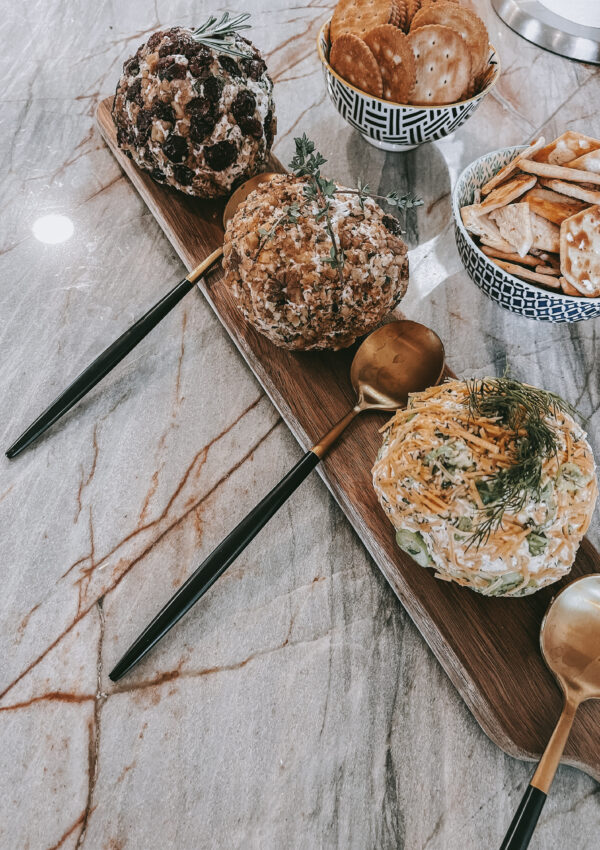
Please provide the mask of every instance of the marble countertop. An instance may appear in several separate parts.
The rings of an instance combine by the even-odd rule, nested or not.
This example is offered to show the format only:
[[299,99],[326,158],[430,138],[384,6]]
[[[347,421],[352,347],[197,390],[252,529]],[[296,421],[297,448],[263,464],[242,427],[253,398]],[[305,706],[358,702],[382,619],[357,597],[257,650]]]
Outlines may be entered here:
[[[106,673],[164,599],[302,453],[199,292],[194,292],[106,379],[36,446],[12,462],[0,459],[0,849],[4,850],[196,850],[200,848],[307,848],[441,850],[498,847],[533,768],[502,754],[477,725],[316,474],[310,478],[197,607],[130,676],[114,686]],[[93,118],[99,100],[113,91],[122,63],[157,27],[204,20],[209,4],[167,0],[88,4],[49,0],[6,7],[2,28],[4,34],[1,153],[4,181],[0,261],[2,265],[0,376],[3,400],[0,433],[4,448],[87,363],[183,275],[181,262],[101,140]],[[484,0],[477,3],[503,64],[501,81],[474,116],[451,137],[404,154],[384,154],[365,144],[340,118],[327,98],[315,48],[316,35],[333,2],[291,5],[252,0],[254,41],[266,53],[274,80],[279,124],[275,153],[287,163],[296,134],[313,137],[338,180],[416,191],[426,203],[407,220],[412,282],[402,312],[433,327],[446,342],[450,364],[458,374],[499,374],[509,365],[513,375],[559,392],[583,411],[596,452],[600,452],[599,380],[596,365],[596,322],[553,326],[516,317],[491,302],[470,282],[458,259],[451,222],[450,191],[460,169],[485,151],[572,128],[600,135],[600,79],[596,70],[541,51],[505,28]],[[572,768],[561,766],[531,847],[596,849],[600,815],[598,783]],[[47,245],[32,236],[32,224],[49,213],[65,214],[74,224],[73,236],[60,244]],[[597,520],[589,534],[599,544]]]

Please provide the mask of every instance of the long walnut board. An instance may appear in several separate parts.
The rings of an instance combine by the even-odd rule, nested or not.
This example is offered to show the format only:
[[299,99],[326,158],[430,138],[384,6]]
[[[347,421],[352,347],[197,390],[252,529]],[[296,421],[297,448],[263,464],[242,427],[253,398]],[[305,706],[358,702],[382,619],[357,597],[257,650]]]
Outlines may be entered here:
[[[359,417],[317,470],[484,731],[505,752],[522,759],[539,759],[561,710],[561,693],[539,654],[539,626],[551,598],[564,582],[522,599],[486,598],[458,585],[435,580],[432,570],[423,569],[396,547],[393,529],[380,507],[372,487],[370,471],[380,443],[379,430],[386,416],[372,413]],[[354,404],[348,370],[354,351],[293,353],[278,348],[253,330],[242,317],[224,283],[220,265],[199,283],[201,290],[243,356],[303,448],[308,448]],[[160,185],[136,167],[117,147],[115,130],[110,114],[112,97],[99,104],[97,117],[101,133],[121,167],[148,206],[189,271],[222,243],[222,202],[199,201]],[[587,702],[580,709],[563,759],[600,780],[600,702]],[[570,577],[600,571],[600,554],[584,539]],[[270,170],[282,170],[281,164],[273,158]]]

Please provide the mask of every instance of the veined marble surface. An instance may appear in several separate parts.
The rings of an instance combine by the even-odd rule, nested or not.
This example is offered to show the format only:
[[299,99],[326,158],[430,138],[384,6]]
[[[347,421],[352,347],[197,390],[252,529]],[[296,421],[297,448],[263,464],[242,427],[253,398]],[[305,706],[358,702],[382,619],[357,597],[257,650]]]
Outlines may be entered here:
[[[321,482],[314,474],[201,602],[137,669],[116,686],[106,673],[172,590],[300,456],[300,450],[200,294],[195,291],[42,441],[14,462],[0,459],[0,849],[5,850],[174,850],[307,848],[439,850],[497,848],[533,769],[502,754],[478,727]],[[203,21],[213,6],[179,0],[117,3],[50,0],[7,5],[3,17],[1,148],[3,181],[1,326],[2,448],[87,364],[183,274],[180,261],[99,137],[93,118],[97,103],[114,89],[122,63],[157,27]],[[597,71],[544,52],[517,37],[496,18],[486,0],[477,3],[504,67],[496,91],[453,137],[406,154],[384,154],[365,144],[338,116],[326,95],[314,42],[333,3],[251,2],[254,42],[266,53],[275,83],[279,130],[274,151],[287,163],[295,135],[307,132],[330,162],[330,173],[344,183],[363,177],[374,187],[413,189],[426,203],[408,222],[412,280],[402,311],[434,328],[446,342],[449,361],[457,374],[498,374],[509,364],[514,375],[561,393],[588,417],[591,442],[600,453],[599,381],[596,366],[596,322],[553,326],[516,317],[491,302],[471,283],[459,262],[451,224],[450,189],[462,167],[488,150],[571,128],[600,135],[600,79]],[[600,822],[598,784],[575,769],[560,767],[531,848],[597,850]],[[33,223],[51,212],[71,218],[75,233],[60,245],[43,244],[32,235]],[[590,537],[600,543],[597,522]]]

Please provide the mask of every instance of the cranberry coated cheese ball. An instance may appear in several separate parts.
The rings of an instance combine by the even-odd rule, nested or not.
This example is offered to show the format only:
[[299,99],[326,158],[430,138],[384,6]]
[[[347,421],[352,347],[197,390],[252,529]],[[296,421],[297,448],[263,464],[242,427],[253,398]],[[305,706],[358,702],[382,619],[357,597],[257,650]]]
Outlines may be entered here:
[[[325,218],[316,219],[318,204],[304,196],[305,178],[278,174],[251,193],[227,225],[224,244],[225,280],[246,320],[278,346],[290,349],[339,349],[349,346],[358,338],[374,329],[404,296],[408,280],[407,248],[401,238],[398,220],[385,213],[371,198],[364,199],[364,210],[356,194],[346,193],[343,188],[331,198],[330,219],[336,242],[344,255],[342,268],[336,268],[330,263],[332,243]],[[285,211],[296,203],[299,209],[290,216]]]
[[273,85],[259,51],[236,32],[229,43],[243,57],[198,43],[191,30],[175,27],[153,34],[124,65],[114,100],[112,115],[117,128],[117,143],[135,162],[155,179],[188,194],[206,198],[228,194],[235,186],[262,169],[277,130],[272,93]]

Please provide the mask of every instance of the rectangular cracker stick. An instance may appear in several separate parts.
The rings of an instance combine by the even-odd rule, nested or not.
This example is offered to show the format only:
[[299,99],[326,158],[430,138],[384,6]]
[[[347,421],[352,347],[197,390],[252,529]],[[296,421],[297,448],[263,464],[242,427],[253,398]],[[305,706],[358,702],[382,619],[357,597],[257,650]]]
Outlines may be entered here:
[[540,264],[540,258],[527,254],[521,258],[517,253],[511,252],[505,252],[482,244],[481,248],[482,252],[491,258],[495,258],[517,263],[525,266],[534,267]]
[[522,160],[519,164],[522,171],[538,176],[562,179],[577,182],[592,183],[596,185],[600,185],[600,174],[559,166],[536,162],[532,160]]
[[575,198],[590,204],[600,204],[600,190],[589,188],[582,184],[563,181],[558,179],[544,178],[540,178],[540,183],[545,187],[565,196]]
[[509,273],[529,282],[539,283],[551,289],[560,289],[560,283],[555,277],[535,272],[528,268],[512,263],[501,260],[494,260],[495,263]]

